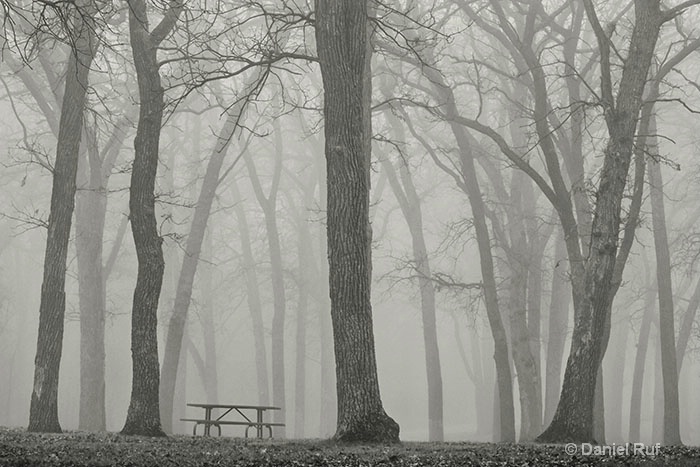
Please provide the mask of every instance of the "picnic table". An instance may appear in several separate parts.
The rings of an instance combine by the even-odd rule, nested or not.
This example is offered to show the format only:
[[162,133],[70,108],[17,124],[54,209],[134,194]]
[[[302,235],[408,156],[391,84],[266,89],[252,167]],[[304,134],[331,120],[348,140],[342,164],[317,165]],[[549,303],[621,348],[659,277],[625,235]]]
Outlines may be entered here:
[[[268,429],[270,438],[272,438],[272,426],[284,426],[283,423],[266,422],[264,419],[264,412],[274,410],[280,410],[280,407],[266,406],[208,403],[188,403],[186,406],[204,408],[204,418],[183,418],[180,420],[194,422],[193,435],[197,434],[197,427],[202,424],[204,428],[203,436],[210,436],[210,430],[213,425],[218,429],[219,436],[221,436],[221,425],[235,425],[246,426],[245,437],[248,438],[248,433],[251,428],[255,428],[256,432],[257,438],[263,439],[264,428]],[[235,419],[225,418],[230,415],[236,417]],[[222,412],[218,417],[214,418],[217,412]],[[252,411],[256,413],[253,420]]]

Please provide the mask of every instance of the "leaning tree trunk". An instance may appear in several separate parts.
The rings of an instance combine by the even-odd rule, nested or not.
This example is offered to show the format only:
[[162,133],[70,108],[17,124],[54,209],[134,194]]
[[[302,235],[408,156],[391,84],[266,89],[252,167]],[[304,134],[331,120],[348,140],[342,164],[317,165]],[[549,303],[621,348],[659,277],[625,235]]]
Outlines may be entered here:
[[[635,3],[635,23],[630,42],[629,52],[620,81],[617,99],[613,98],[611,80],[609,73],[609,45],[606,38],[599,37],[603,66],[603,92],[609,138],[605,151],[600,180],[596,194],[589,255],[582,280],[582,299],[576,304],[576,316],[570,353],[566,368],[560,401],[551,424],[537,439],[544,442],[593,442],[593,413],[595,386],[598,370],[603,356],[605,328],[613,297],[611,293],[621,221],[621,205],[634,147],[634,139],[644,86],[663,19],[658,2],[648,1]],[[592,3],[586,2],[587,12],[599,29]],[[603,36],[602,28],[597,33]]]
[[137,280],[133,298],[131,339],[132,359],[132,391],[126,421],[121,433],[154,436],[165,436],[161,426],[159,407],[159,385],[160,381],[157,336],[157,312],[164,271],[162,240],[158,233],[155,211],[155,196],[154,191],[158,165],[159,144],[164,104],[164,91],[161,83],[157,58],[157,48],[174,26],[183,8],[182,2],[173,2],[158,26],[150,34],[145,0],[129,0],[129,27],[132,51],[137,75],[140,102],[138,128],[134,143],[135,155],[131,177],[129,202],[132,231],[138,262]]
[[325,151],[327,161],[328,219],[327,223],[331,308],[336,360],[338,407],[338,422],[335,440],[355,442],[383,441],[394,442],[399,441],[399,425],[384,412],[380,395],[375,354],[370,290],[371,282],[371,227],[369,223],[370,164],[371,150],[371,77],[370,68],[371,50],[367,0],[340,0],[332,2],[317,0],[315,4],[317,46],[324,87]]
[[31,399],[28,431],[61,432],[58,417],[58,383],[63,337],[65,306],[65,279],[67,256],[76,188],[76,178],[89,72],[96,48],[95,25],[93,21],[91,8],[83,2],[78,2],[74,11],[70,12],[70,18],[73,25],[69,33],[71,48],[66,73],[66,81],[60,118],[48,227],[39,315],[39,325],[33,389]]
[[238,127],[248,100],[240,99],[227,114],[226,119],[208,161],[186,243],[182,264],[178,278],[173,309],[168,326],[162,366],[162,379],[160,388],[161,418],[165,432],[172,432],[173,406],[178,366],[187,317],[192,295],[193,286],[199,262],[203,242],[213,203],[220,180],[220,172],[230,144]]

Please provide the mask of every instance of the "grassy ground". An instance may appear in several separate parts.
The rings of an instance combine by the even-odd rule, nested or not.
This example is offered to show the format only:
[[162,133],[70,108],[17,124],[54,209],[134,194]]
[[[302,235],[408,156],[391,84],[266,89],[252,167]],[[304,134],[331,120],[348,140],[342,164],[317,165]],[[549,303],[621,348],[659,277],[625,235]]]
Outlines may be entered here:
[[247,440],[236,438],[210,438],[186,436],[175,436],[164,438],[127,437],[112,433],[98,433],[69,432],[61,434],[36,434],[14,429],[0,429],[0,466],[164,466],[288,466],[292,467],[315,466],[506,466],[637,465],[700,466],[700,448],[675,447],[661,448],[659,456],[621,455],[568,455],[563,446],[526,444],[452,443],[419,443],[409,442],[396,445],[341,445],[326,441]]

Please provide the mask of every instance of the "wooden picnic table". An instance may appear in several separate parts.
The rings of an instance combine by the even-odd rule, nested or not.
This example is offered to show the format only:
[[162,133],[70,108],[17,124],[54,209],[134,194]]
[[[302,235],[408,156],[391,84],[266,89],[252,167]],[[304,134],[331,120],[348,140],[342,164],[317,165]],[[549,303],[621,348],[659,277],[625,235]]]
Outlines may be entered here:
[[[196,435],[197,428],[200,424],[204,426],[204,436],[210,436],[210,429],[212,425],[217,427],[219,436],[221,436],[221,425],[237,425],[246,426],[245,437],[248,438],[248,432],[250,428],[255,428],[258,440],[263,438],[264,427],[269,430],[269,437],[272,438],[272,426],[284,426],[284,423],[274,423],[264,421],[264,412],[271,410],[281,410],[281,407],[269,406],[246,405],[232,404],[208,403],[188,403],[187,406],[194,407],[203,408],[205,412],[203,419],[189,418],[182,418],[181,421],[190,421],[195,422],[192,435]],[[236,415],[239,417],[235,420],[223,418],[230,414]],[[214,411],[224,411],[217,418],[213,418]],[[255,420],[249,417],[252,411],[256,411]]]

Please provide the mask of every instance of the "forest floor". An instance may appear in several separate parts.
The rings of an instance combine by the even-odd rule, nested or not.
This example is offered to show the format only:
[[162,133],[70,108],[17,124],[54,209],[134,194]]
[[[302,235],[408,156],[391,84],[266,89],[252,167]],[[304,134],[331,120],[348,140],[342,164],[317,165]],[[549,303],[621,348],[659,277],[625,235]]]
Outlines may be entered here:
[[149,438],[106,433],[67,432],[60,434],[36,434],[17,429],[0,428],[0,466],[131,466],[135,467],[168,466],[176,467],[193,466],[281,466],[287,467],[322,466],[383,466],[556,466],[585,465],[628,466],[645,465],[700,466],[700,447],[661,447],[657,456],[633,454],[633,447],[629,445],[627,454],[620,445],[616,454],[581,454],[580,449],[589,450],[589,446],[577,447],[578,453],[570,456],[563,445],[469,443],[429,443],[409,442],[393,445],[349,445],[320,440],[248,440],[237,438],[210,438],[187,436],[173,436],[166,438]]

